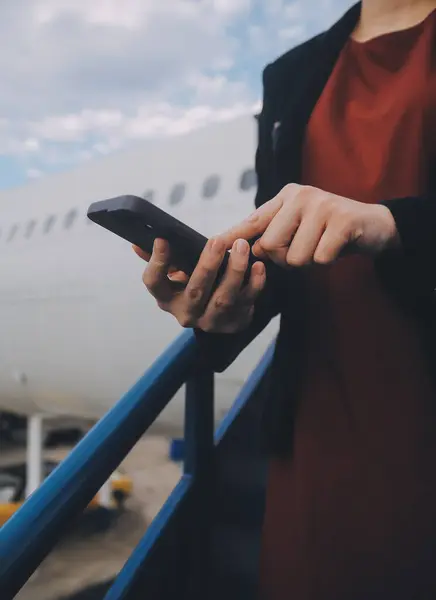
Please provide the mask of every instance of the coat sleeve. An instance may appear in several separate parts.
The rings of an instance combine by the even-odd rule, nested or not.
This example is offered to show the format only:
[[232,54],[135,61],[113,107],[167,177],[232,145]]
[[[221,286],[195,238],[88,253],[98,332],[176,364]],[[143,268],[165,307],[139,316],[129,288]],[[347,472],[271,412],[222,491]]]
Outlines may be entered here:
[[[253,318],[249,327],[241,332],[230,334],[209,333],[198,329],[194,330],[200,349],[200,354],[208,366],[217,372],[222,372],[232,363],[243,349],[266,327],[272,318],[280,312],[280,306],[283,295],[282,287],[284,283],[280,271],[273,267],[267,270],[267,281],[264,289],[256,302]],[[263,72],[263,103],[261,112],[257,118],[258,126],[258,143],[255,158],[255,166],[257,178],[257,190],[255,198],[255,204],[256,208],[274,196],[272,132],[274,120],[274,91],[272,86],[271,65],[267,65]]]
[[426,196],[397,198],[382,203],[390,210],[395,220],[401,243],[401,249],[383,253],[375,260],[380,276],[398,297],[414,308],[421,306],[423,300],[433,302],[436,285],[436,197],[431,194]]

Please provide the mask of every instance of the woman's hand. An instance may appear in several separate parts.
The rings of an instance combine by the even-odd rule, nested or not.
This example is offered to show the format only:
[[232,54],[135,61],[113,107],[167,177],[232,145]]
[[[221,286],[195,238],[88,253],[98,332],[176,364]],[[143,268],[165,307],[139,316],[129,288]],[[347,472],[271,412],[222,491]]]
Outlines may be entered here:
[[324,264],[331,263],[343,253],[350,252],[378,253],[387,248],[399,246],[400,242],[394,219],[388,208],[378,204],[366,204],[331,194],[316,188],[294,184],[289,184],[274,198],[257,209],[250,217],[220,236],[228,247],[236,237],[248,240],[261,236],[253,246],[253,252],[259,259],[269,258],[280,266],[303,266],[313,262]]
[[151,256],[134,247],[137,254],[147,261],[148,265],[144,272],[143,281],[148,290],[155,298],[160,308],[172,314],[183,327],[195,327],[209,332],[232,333],[246,328],[250,323],[254,309],[254,302],[265,284],[265,269],[263,263],[257,261],[252,267],[247,285],[243,284],[250,251],[249,244],[244,240],[236,240],[232,247],[226,271],[219,285],[213,290],[214,283],[226,249],[222,239],[209,240],[194,271],[190,277],[170,266],[170,248],[168,243],[160,239],[155,242],[153,252]]

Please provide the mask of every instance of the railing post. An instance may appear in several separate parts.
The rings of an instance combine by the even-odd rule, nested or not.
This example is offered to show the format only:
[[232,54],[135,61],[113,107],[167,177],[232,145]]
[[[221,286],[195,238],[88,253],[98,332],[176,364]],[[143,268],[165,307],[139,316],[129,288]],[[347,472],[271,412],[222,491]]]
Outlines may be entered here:
[[212,575],[210,549],[212,517],[212,499],[214,479],[214,377],[213,372],[196,370],[187,382],[186,387],[185,418],[185,456],[184,473],[192,477],[195,489],[195,500],[192,504],[191,513],[186,522],[190,529],[186,532],[189,548],[187,555],[187,597],[191,600],[204,600],[207,596],[207,588],[210,583]]

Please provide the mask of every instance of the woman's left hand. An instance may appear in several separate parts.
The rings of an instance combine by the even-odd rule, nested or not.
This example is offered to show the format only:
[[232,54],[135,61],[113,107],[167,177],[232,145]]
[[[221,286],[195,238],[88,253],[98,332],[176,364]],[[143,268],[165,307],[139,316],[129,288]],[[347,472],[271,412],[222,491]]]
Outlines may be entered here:
[[392,214],[386,206],[378,204],[368,204],[335,195],[313,187],[290,184],[283,188],[279,194],[256,210],[252,215],[220,236],[229,248],[238,237],[248,240],[261,236],[253,246],[253,253],[259,258],[268,258],[281,266],[303,266],[313,262],[323,264],[331,263],[342,254],[347,252],[378,253],[389,247],[398,247],[400,242],[395,222]]

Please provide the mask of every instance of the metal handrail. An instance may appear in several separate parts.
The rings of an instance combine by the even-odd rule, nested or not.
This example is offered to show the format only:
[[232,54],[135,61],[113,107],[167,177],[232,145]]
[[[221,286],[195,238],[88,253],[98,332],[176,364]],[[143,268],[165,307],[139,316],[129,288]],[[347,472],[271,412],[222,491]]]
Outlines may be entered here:
[[[136,597],[135,590],[142,589],[152,590],[153,585],[166,590],[160,597],[173,597],[174,591],[181,591],[176,576],[168,578],[162,570],[161,558],[168,560],[168,554],[173,558],[173,568],[183,580],[187,599],[203,598],[202,591],[209,580],[208,537],[215,462],[231,431],[242,419],[245,408],[258,389],[272,359],[273,343],[246,382],[236,401],[214,436],[214,374],[202,368],[195,337],[190,329],[180,335],[152,366],[124,396],[90,431],[0,530],[0,596],[2,600],[12,600],[76,518],[80,515],[100,488],[158,416],[181,386],[186,382],[185,435],[186,452],[183,475],[161,510],[128,560],[106,596],[107,600],[118,600]],[[188,571],[195,563],[195,573]]]
[[187,380],[196,356],[195,336],[190,329],[181,334],[127,393],[89,432],[0,530],[0,587],[2,600],[14,596],[40,564],[68,528],[70,522],[83,511],[98,491],[183,384]]
[[[205,599],[204,589],[211,575],[207,562],[209,557],[207,546],[201,544],[202,537],[210,533],[205,526],[211,507],[203,493],[213,489],[214,467],[219,460],[220,451],[225,449],[234,430],[246,416],[244,412],[251,400],[259,390],[266,373],[271,363],[274,351],[274,342],[269,347],[243,386],[234,403],[215,432],[214,439],[215,457],[211,457],[208,443],[210,431],[207,430],[208,418],[203,422],[206,428],[201,427],[202,442],[197,438],[197,455],[202,462],[205,470],[199,470],[198,482],[203,485],[200,495],[193,504],[190,514],[193,518],[188,531],[198,550],[195,560],[195,577],[191,584],[189,594],[185,596],[190,600]],[[149,579],[143,576],[145,568],[150,579],[153,578],[152,550],[157,544],[169,519],[179,510],[184,510],[183,504],[193,490],[190,480],[185,476],[172,492],[158,515],[151,524],[144,536],[129,558],[105,597],[105,600],[118,600],[137,597],[134,592],[138,589],[148,590]],[[190,441],[196,439],[188,433],[191,426],[195,429],[195,424],[201,425],[201,416],[198,411],[208,411],[212,406],[201,393],[201,387],[196,389],[198,383],[187,387],[185,443],[185,473],[193,467],[194,446]],[[186,564],[180,564],[175,566],[172,576],[176,582]],[[185,598],[179,591],[176,597]],[[169,594],[168,598],[176,596]],[[133,595],[128,595],[131,590]]]

